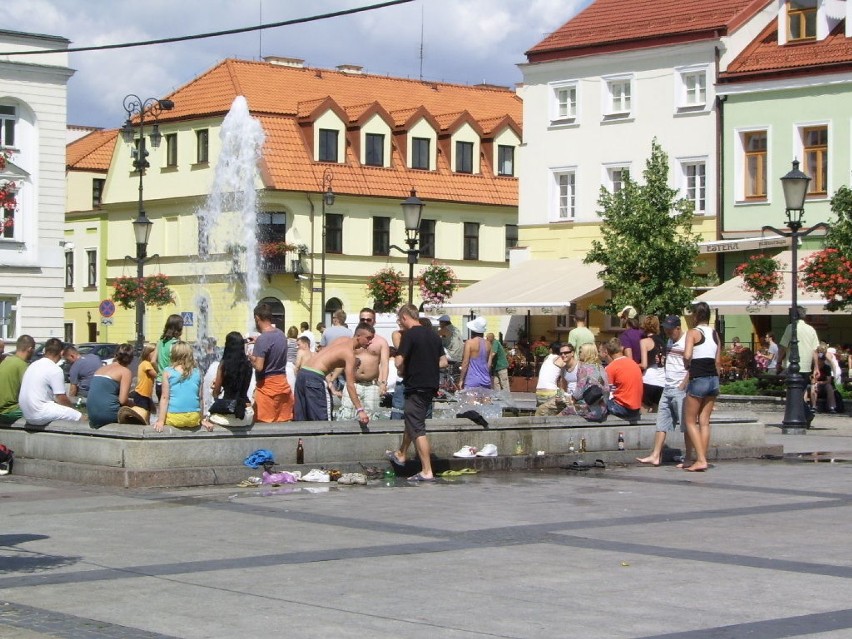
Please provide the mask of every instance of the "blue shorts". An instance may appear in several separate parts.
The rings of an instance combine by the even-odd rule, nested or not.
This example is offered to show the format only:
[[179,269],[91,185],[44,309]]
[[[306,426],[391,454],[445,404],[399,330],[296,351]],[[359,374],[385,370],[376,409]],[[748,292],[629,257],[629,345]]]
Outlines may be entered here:
[[656,421],[656,432],[669,432],[674,431],[677,425],[683,425],[682,415],[683,411],[683,406],[687,391],[676,388],[666,387],[663,391],[659,404]]
[[692,397],[696,398],[715,397],[719,395],[720,382],[718,376],[707,376],[690,379],[687,389],[687,394]]

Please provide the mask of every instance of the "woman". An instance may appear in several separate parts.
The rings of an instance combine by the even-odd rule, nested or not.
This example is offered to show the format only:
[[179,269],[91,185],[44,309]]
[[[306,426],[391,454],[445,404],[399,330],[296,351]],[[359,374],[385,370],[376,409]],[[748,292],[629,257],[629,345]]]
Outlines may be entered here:
[[[252,423],[250,418],[246,424],[247,413],[246,408],[249,403],[248,392],[252,377],[253,369],[245,351],[245,341],[239,332],[234,331],[227,334],[222,359],[218,367],[212,386],[212,394],[215,399],[210,409],[210,415],[203,425],[207,428],[211,422],[223,426],[246,425]],[[227,416],[232,415],[239,423],[234,423]]]
[[161,396],[163,372],[170,364],[172,348],[181,336],[183,328],[183,320],[181,315],[171,314],[167,319],[161,336],[157,343],[157,368],[156,391],[159,399]]
[[685,461],[680,467],[687,471],[698,472],[705,471],[708,467],[706,456],[710,439],[710,418],[719,390],[719,370],[721,358],[720,338],[716,331],[709,326],[710,309],[707,303],[701,302],[694,305],[693,316],[695,326],[687,332],[685,345],[684,360],[688,373],[687,395],[684,404],[684,424],[688,441],[686,445],[687,452],[691,445],[695,452],[695,458],[691,465]]
[[[597,346],[593,343],[587,343],[580,346],[578,354],[577,379],[576,387],[571,394],[565,397],[571,401],[561,413],[563,415],[579,415],[588,421],[601,422],[606,420],[608,414],[606,403],[610,389],[607,374],[600,361]],[[601,398],[590,405],[586,403],[584,396],[589,388],[594,386],[599,387],[601,392]]]
[[[166,424],[179,428],[195,428],[201,423],[201,375],[193,356],[192,349],[186,342],[178,341],[172,346],[170,365],[162,371],[162,391],[155,431],[162,432]],[[204,425],[207,430],[212,430],[213,424],[208,422]]]
[[286,365],[285,374],[291,388],[295,388],[295,364],[298,354],[298,344],[297,340],[299,331],[296,326],[290,326],[286,333],[287,339]]
[[488,363],[491,351],[491,345],[483,338],[487,327],[487,322],[484,317],[479,317],[467,323],[467,327],[471,332],[470,338],[465,342],[464,346],[459,385],[460,389],[469,388],[491,388],[491,377]]
[[118,414],[121,407],[130,404],[129,399],[132,376],[129,366],[134,357],[134,347],[130,344],[121,344],[117,349],[113,362],[97,370],[90,382],[87,406],[89,422],[93,428],[99,428],[104,425],[118,422]]
[[665,345],[660,334],[659,319],[653,315],[648,315],[642,323],[642,329],[645,335],[640,342],[640,349],[641,357],[640,366],[643,371],[643,404],[649,412],[656,412],[665,384],[664,357]]
[[538,380],[536,388],[536,403],[537,407],[543,404],[552,398],[556,396],[560,386],[560,381],[565,365],[565,360],[560,354],[562,346],[559,342],[555,342],[550,345],[551,353],[544,359],[539,369]]

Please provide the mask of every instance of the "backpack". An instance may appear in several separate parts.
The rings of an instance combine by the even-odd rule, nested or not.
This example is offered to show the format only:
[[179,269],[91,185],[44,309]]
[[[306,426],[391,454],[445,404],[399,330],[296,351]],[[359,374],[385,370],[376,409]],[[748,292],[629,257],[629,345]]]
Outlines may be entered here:
[[14,452],[3,444],[0,444],[0,475],[8,474],[12,469],[14,458]]

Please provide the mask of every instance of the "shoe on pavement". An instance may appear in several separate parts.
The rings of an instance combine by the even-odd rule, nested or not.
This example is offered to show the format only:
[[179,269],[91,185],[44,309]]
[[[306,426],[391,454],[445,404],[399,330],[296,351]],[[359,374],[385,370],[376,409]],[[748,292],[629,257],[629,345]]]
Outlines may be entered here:
[[498,456],[498,450],[495,444],[486,444],[481,450],[476,453],[476,456],[483,457],[494,457]]
[[328,472],[317,469],[311,469],[307,474],[303,475],[300,479],[300,481],[318,483],[330,483],[330,477]]
[[459,450],[454,453],[453,456],[459,458],[471,458],[475,457],[477,453],[477,449],[474,447],[465,445]]

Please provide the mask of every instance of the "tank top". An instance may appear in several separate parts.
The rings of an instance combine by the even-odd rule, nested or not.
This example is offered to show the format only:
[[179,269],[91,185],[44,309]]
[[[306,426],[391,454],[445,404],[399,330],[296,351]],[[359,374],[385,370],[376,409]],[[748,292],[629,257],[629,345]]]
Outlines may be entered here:
[[700,325],[695,327],[702,335],[702,339],[693,345],[692,357],[689,368],[691,378],[718,376],[718,372],[716,368],[716,355],[719,346],[716,340],[715,331],[708,326],[704,325]]
[[485,388],[491,388],[491,377],[488,368],[488,358],[485,346],[485,340],[480,337],[475,338],[479,345],[479,351],[476,357],[469,359],[468,368],[464,382],[464,388],[478,387]]

